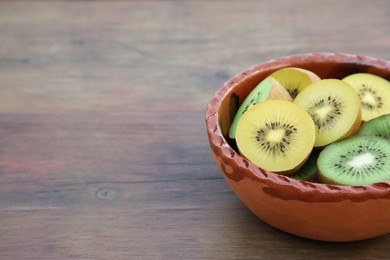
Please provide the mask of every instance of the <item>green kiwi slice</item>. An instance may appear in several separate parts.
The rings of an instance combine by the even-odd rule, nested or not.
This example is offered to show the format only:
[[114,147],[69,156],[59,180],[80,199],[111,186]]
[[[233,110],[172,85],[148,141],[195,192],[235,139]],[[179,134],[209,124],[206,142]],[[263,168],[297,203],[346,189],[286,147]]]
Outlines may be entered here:
[[319,154],[319,150],[313,150],[310,155],[309,157],[303,166],[290,176],[292,178],[299,180],[309,181],[313,182],[316,181],[317,175],[317,161]]
[[349,185],[353,186],[362,185],[366,185],[378,182],[390,180],[390,142],[386,142],[383,138],[372,136],[354,136],[328,145],[320,154],[317,162],[318,170],[318,176],[321,182],[326,183],[342,185]]
[[236,133],[237,125],[241,117],[249,108],[258,103],[267,99],[282,99],[291,101],[292,99],[286,89],[276,80],[272,77],[268,77],[261,81],[249,94],[244,100],[237,111],[233,119],[231,126],[229,130],[229,136],[231,139],[235,139]]
[[360,128],[357,134],[360,135],[371,135],[381,137],[390,140],[390,114],[386,114],[370,120],[364,123]]

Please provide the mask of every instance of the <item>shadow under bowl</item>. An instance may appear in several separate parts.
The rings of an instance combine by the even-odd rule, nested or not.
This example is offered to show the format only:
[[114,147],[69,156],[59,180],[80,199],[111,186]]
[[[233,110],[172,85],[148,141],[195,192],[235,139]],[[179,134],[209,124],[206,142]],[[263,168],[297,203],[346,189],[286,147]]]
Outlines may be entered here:
[[267,223],[283,231],[303,237],[323,241],[352,241],[366,239],[390,233],[390,181],[382,182],[361,186],[346,186],[330,185],[297,180],[261,169],[244,158],[238,153],[234,143],[228,136],[228,132],[237,107],[256,85],[276,70],[286,67],[297,67],[310,70],[322,78],[342,78],[353,73],[364,72],[374,74],[390,80],[390,62],[365,56],[335,53],[313,53],[309,54],[301,54],[275,59],[256,65],[233,77],[220,87],[209,102],[206,113],[206,123],[211,152],[224,178],[231,188],[239,198],[254,214]]

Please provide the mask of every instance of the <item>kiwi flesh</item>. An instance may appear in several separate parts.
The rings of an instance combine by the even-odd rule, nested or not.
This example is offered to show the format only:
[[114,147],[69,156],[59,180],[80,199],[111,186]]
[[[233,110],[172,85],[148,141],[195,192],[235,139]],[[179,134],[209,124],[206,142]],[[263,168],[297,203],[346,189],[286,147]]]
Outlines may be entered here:
[[367,73],[356,73],[343,78],[343,80],[352,86],[357,92],[361,102],[362,112],[362,121],[366,121],[384,114],[390,114],[390,82],[387,80],[379,76]]
[[320,153],[317,164],[318,166],[318,175],[321,182],[340,185],[349,185],[353,186],[362,185],[366,185],[378,182],[390,180],[390,142],[386,142],[383,138],[372,136],[355,136],[330,144]]
[[302,90],[309,85],[320,80],[320,77],[311,71],[305,69],[294,67],[288,67],[286,68],[280,69],[272,73],[271,76],[275,78],[282,86],[286,88],[292,98],[295,98],[298,94]]
[[266,100],[252,106],[241,118],[237,125],[236,140],[239,153],[257,166],[266,170],[286,175],[290,175],[302,166],[307,159],[313,148],[315,137],[315,129],[314,124],[309,115],[306,111],[293,103],[285,100]]
[[376,136],[381,137],[390,141],[390,114],[386,114],[372,119],[364,123],[360,128],[357,134],[360,135]]
[[277,80],[272,77],[267,77],[258,84],[249,94],[244,100],[242,104],[239,107],[234,117],[231,125],[229,131],[229,136],[231,139],[235,139],[237,125],[242,115],[252,106],[267,99],[282,99],[291,101],[292,99],[287,91]]
[[316,136],[315,147],[322,147],[335,141],[343,139],[355,133],[359,128],[361,121],[361,117],[360,100],[355,90],[350,85],[343,81],[336,79],[324,79],[314,83],[302,90],[296,97],[293,102],[306,110],[310,115],[316,127]]
[[291,175],[290,177],[299,180],[309,181],[312,182],[316,182],[317,178],[317,161],[319,154],[319,150],[315,149],[311,152],[311,153],[309,157],[306,161],[303,166]]

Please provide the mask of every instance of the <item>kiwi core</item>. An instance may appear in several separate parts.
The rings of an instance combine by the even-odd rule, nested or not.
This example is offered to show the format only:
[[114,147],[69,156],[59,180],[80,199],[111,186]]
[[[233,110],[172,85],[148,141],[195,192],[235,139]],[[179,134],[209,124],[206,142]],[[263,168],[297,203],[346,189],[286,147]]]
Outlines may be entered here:
[[357,168],[362,167],[366,167],[373,164],[371,163],[374,163],[375,159],[375,158],[371,153],[367,152],[365,153],[357,155],[345,164],[349,167]]
[[382,107],[383,103],[381,101],[381,97],[377,96],[374,90],[368,88],[363,85],[363,87],[359,92],[359,96],[361,100],[361,102],[363,106],[371,109],[375,108],[379,108]]
[[278,130],[272,130],[268,133],[267,138],[269,141],[276,142],[280,142],[285,135],[285,131],[281,129],[276,129]]
[[331,111],[331,107],[327,106],[322,106],[324,107],[321,107],[315,110],[315,112],[318,116],[319,118],[324,119],[325,119],[330,112]]
[[270,123],[266,123],[257,131],[256,140],[259,144],[261,149],[269,153],[276,154],[284,154],[286,151],[288,145],[290,144],[293,133],[297,132],[297,129],[293,126],[287,123],[282,124],[279,122],[272,122]]

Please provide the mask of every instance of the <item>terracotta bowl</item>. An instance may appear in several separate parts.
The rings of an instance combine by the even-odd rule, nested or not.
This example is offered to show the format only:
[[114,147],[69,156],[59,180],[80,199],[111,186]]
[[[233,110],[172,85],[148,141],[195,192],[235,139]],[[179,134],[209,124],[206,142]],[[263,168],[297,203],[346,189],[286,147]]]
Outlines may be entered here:
[[366,239],[390,233],[390,181],[382,182],[364,186],[344,186],[330,185],[301,181],[267,171],[257,167],[239,155],[233,143],[228,137],[228,131],[237,107],[254,87],[263,79],[278,69],[293,66],[311,70],[322,78],[341,78],[352,73],[366,72],[378,75],[390,80],[390,62],[365,56],[345,54],[321,53],[314,53],[284,57],[256,65],[235,76],[220,87],[208,104],[206,115],[206,124],[212,154],[223,176],[231,188],[239,198],[254,214],[267,223],[283,231],[307,238],[325,241],[350,241]]

